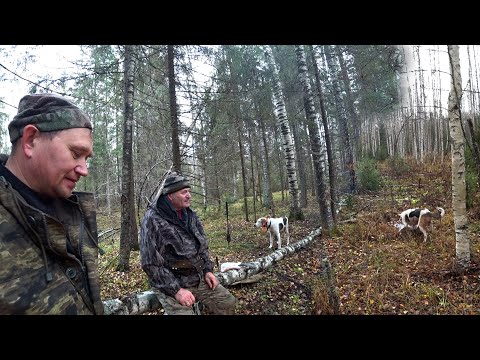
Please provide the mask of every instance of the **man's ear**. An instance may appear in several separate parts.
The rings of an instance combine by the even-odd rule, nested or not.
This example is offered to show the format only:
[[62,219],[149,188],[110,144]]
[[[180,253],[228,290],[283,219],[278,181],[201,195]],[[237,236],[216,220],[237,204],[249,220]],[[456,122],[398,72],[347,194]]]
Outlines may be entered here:
[[35,143],[34,145],[34,140],[40,135],[40,131],[33,125],[28,125],[23,129],[23,133],[21,139],[21,146],[23,151],[26,156],[30,158],[32,155],[33,150]]

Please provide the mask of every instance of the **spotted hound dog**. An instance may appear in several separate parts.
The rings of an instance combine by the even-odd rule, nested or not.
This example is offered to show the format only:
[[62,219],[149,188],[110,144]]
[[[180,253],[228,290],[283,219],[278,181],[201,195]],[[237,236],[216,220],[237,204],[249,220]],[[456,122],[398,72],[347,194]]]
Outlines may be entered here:
[[413,230],[418,228],[422,232],[424,236],[424,242],[428,241],[427,240],[428,231],[432,231],[433,226],[431,222],[432,218],[436,218],[440,219],[445,215],[445,211],[442,207],[437,207],[437,211],[433,213],[426,208],[422,209],[417,208],[413,209],[408,209],[402,212],[400,215],[401,220],[404,226],[408,228]]
[[268,231],[270,238],[270,244],[269,248],[272,248],[273,244],[273,235],[276,235],[277,239],[278,249],[282,248],[281,247],[281,237],[280,232],[284,232],[287,237],[286,241],[289,246],[289,238],[288,219],[285,215],[285,217],[273,218],[269,216],[264,217],[260,217],[253,226],[261,228],[264,232]]

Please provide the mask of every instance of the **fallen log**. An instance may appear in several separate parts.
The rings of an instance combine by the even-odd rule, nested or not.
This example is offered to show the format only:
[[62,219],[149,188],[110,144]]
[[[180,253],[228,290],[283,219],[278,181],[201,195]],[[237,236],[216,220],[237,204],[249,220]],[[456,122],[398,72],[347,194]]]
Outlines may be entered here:
[[313,240],[313,238],[321,233],[321,227],[312,232],[303,239],[297,242],[281,248],[264,257],[258,259],[252,262],[244,263],[249,266],[243,266],[239,269],[231,269],[222,273],[214,273],[218,280],[223,286],[227,286],[256,274],[271,266],[285,256],[296,251],[297,250],[304,247]]
[[[264,270],[283,258],[285,256],[308,245],[315,237],[321,234],[321,227],[312,232],[303,239],[277,250],[266,256],[258,259],[252,262],[245,262],[243,266],[239,269],[231,269],[225,272],[216,272],[215,275],[220,283],[224,286],[232,285],[248,278]],[[149,290],[144,292],[126,296],[120,299],[109,299],[103,301],[105,315],[137,315],[154,311],[161,307],[154,290]]]
[[98,236],[98,241],[100,242],[104,241],[108,238],[112,236],[118,231],[121,229],[119,228],[110,228],[99,233]]
[[157,310],[161,305],[154,291],[149,290],[144,292],[127,296],[123,298],[119,299],[110,299],[103,301],[105,315],[137,315]]

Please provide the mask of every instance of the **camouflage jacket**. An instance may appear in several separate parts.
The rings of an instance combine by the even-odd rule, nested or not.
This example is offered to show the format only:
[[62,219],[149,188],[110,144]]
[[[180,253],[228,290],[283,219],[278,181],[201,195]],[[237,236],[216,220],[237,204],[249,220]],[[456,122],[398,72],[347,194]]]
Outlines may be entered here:
[[[4,176],[0,176],[0,252],[1,256],[0,279],[0,314],[103,314],[103,304],[100,298],[100,292],[98,270],[98,247],[95,206],[93,194],[89,193],[74,192],[69,199],[56,201],[55,205],[60,218],[55,218],[29,205],[21,195],[14,189]],[[77,252],[77,256],[71,254]]]
[[[175,296],[179,289],[196,286],[205,273],[213,271],[213,264],[209,258],[208,244],[201,221],[193,210],[189,208],[182,210],[183,222],[173,209],[165,196],[161,195],[156,203],[148,207],[143,218],[140,231],[140,242],[141,264],[143,269],[149,277],[150,285],[168,295]],[[171,271],[172,264],[180,260],[188,260],[194,262],[200,259],[203,265],[203,274],[181,275],[176,275]]]

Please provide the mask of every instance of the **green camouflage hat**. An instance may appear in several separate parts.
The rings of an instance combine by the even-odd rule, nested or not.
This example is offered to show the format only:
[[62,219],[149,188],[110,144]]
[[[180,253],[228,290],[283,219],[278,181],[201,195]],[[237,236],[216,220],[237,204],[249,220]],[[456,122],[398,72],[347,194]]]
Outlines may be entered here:
[[12,143],[22,136],[24,127],[30,124],[35,125],[40,131],[45,132],[55,131],[73,128],[86,128],[93,129],[89,117],[81,110],[67,99],[53,94],[31,94],[25,96],[20,100],[17,114],[13,119],[8,126],[10,137]]
[[175,173],[177,172],[173,172],[168,175],[168,176],[165,181],[162,193],[166,195],[180,190],[186,188],[191,188],[189,181],[184,177],[182,175]]

